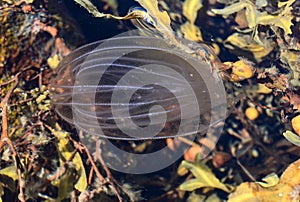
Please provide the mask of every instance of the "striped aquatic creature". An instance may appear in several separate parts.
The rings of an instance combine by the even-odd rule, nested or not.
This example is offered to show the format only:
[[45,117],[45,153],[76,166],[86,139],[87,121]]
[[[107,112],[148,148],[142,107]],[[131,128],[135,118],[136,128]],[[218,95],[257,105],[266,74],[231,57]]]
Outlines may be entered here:
[[[143,31],[131,31],[106,40],[94,42],[81,47],[71,53],[60,63],[55,76],[51,82],[51,93],[53,102],[56,106],[56,111],[61,117],[81,130],[93,135],[107,138],[129,140],[155,139],[190,135],[199,133],[206,134],[211,127],[221,123],[226,117],[226,94],[221,80],[211,68],[217,58],[207,46],[186,40],[178,39],[170,33],[159,33],[152,36],[148,33],[158,33],[149,29],[156,26],[155,21],[141,8],[134,8],[131,12],[140,12],[140,18],[135,21]],[[217,139],[217,135],[213,140]]]

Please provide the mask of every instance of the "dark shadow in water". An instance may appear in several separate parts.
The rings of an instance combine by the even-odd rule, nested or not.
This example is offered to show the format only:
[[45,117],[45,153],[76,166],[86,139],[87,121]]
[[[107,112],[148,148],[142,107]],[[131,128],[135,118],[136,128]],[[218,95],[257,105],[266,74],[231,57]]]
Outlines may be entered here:
[[[118,34],[127,30],[126,28],[130,22],[121,22],[117,20],[110,19],[106,19],[102,18],[103,19],[96,18],[91,14],[84,8],[78,4],[73,0],[57,0],[58,9],[63,13],[68,12],[70,17],[75,21],[85,38],[87,43],[112,37]],[[126,15],[130,7],[138,4],[132,0],[127,0],[125,1],[120,1],[118,5],[118,12],[120,16]],[[109,13],[113,12],[109,10],[103,12],[104,3],[100,1],[91,1],[98,9],[100,12]],[[126,23],[126,26],[122,26],[123,23]]]

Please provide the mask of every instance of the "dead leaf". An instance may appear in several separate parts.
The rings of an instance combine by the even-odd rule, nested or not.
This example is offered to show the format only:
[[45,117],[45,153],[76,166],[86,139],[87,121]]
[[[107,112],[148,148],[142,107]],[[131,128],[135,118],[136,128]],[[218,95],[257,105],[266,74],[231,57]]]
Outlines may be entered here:
[[69,139],[69,134],[66,132],[62,131],[58,131],[52,130],[53,135],[58,139],[57,147],[58,146],[60,165],[62,166],[65,162],[70,160],[70,164],[71,164],[70,168],[75,168],[78,176],[76,179],[72,174],[71,170],[67,169],[63,175],[59,178],[53,181],[52,180],[52,184],[58,187],[59,191],[59,195],[57,200],[59,199],[61,200],[69,196],[66,194],[73,190],[73,186],[75,187],[74,188],[81,192],[85,191],[87,187],[87,179],[85,169],[80,155],[77,151],[71,160],[71,158],[73,154],[74,149]]
[[[245,16],[247,20],[249,28],[253,29],[254,33],[252,34],[257,35],[257,31],[256,27],[259,25],[270,25],[282,28],[287,36],[287,34],[292,34],[291,27],[293,25],[292,21],[294,17],[293,18],[291,11],[292,11],[292,7],[291,5],[296,1],[294,0],[289,0],[287,3],[283,4],[278,3],[278,7],[284,7],[278,14],[274,14],[272,15],[264,11],[260,11],[258,6],[257,6],[250,1],[240,1],[231,5],[224,7],[226,8],[220,9],[212,9],[213,13],[223,15],[225,18],[229,15],[240,11],[245,9]],[[262,2],[263,6],[265,3]],[[259,41],[256,42],[260,43]]]
[[293,109],[298,109],[296,110],[300,111],[300,96],[296,94],[291,91],[287,91],[287,96],[289,97],[289,101],[291,104],[292,106],[293,104]]
[[226,47],[230,49],[234,49],[234,47],[238,48],[243,50],[252,52],[253,55],[257,61],[261,61],[263,57],[267,56],[273,49],[274,47],[273,43],[269,42],[266,42],[266,46],[265,47],[260,45],[255,41],[253,39],[251,35],[248,35],[240,33],[235,33],[231,35],[224,41]]
[[288,141],[299,147],[300,147],[300,137],[296,134],[291,131],[288,130],[284,132],[283,135]]
[[201,0],[185,0],[183,4],[183,15],[189,20],[191,24],[195,24],[194,23],[196,19],[198,10],[199,10],[203,7],[202,2]]
[[277,184],[275,183],[276,179],[270,181],[273,181],[274,186],[261,187],[259,183],[251,182],[247,182],[240,184],[234,192],[230,194],[228,202],[247,202],[251,201],[260,202],[299,202],[299,195],[300,189],[299,191],[300,181],[300,159],[293,163],[285,170]]
[[156,29],[162,33],[172,33],[173,36],[173,31],[170,25],[171,21],[169,16],[166,11],[160,11],[158,7],[158,3],[157,0],[136,0],[142,7],[146,9],[149,14],[154,20]]
[[203,41],[201,32],[198,27],[193,24],[189,22],[184,23],[186,24],[181,25],[180,30],[183,33],[184,37],[185,38],[189,40],[196,41]]
[[299,51],[293,51],[289,50],[281,49],[280,53],[280,57],[281,61],[287,64],[288,64],[291,69],[291,73],[290,73],[292,78],[290,82],[295,86],[300,86],[300,56]]
[[204,161],[200,161],[193,163],[186,161],[182,161],[181,166],[192,172],[195,178],[189,180],[180,185],[179,189],[187,191],[191,191],[195,190],[199,188],[215,188],[220,189],[226,192],[231,192],[231,188],[221,182],[220,181],[209,168],[210,167],[206,166]]
[[15,166],[10,166],[6,167],[0,170],[0,175],[4,175],[10,178],[15,181],[18,179],[17,170]]
[[265,187],[265,188],[274,186],[279,183],[279,179],[280,180],[277,174],[273,173],[272,173],[268,175],[261,180],[264,182],[256,182],[263,187]]

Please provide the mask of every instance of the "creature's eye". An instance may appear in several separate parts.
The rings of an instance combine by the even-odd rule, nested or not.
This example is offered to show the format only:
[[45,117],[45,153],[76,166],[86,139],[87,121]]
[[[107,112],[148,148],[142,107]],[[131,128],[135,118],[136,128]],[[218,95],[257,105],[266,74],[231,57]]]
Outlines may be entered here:
[[[225,118],[224,104],[217,113],[218,118],[213,116],[210,109],[216,109],[216,103],[220,104],[225,95],[218,91],[223,88],[218,86],[221,81],[215,79],[210,73],[210,66],[202,61],[197,61],[188,55],[172,48],[162,39],[145,36],[119,36],[114,38],[86,45],[69,54],[59,65],[56,76],[51,81],[51,95],[58,114],[67,121],[73,124],[87,133],[109,138],[122,139],[153,139],[183,135],[195,134],[201,130],[205,132],[211,123]],[[215,85],[213,94],[219,97],[212,99],[208,85]]]

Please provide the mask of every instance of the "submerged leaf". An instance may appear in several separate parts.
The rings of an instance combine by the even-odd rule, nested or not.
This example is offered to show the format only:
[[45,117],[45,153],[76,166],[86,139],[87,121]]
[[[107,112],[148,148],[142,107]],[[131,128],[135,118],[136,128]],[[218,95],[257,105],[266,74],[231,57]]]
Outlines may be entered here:
[[300,137],[291,131],[287,130],[287,131],[283,133],[283,135],[287,140],[295,145],[300,147]]
[[203,41],[201,32],[200,30],[194,23],[196,19],[199,8],[200,9],[203,7],[202,2],[198,0],[185,0],[185,1],[183,4],[183,14],[188,20],[187,22],[182,25],[181,25],[180,29],[183,34],[185,38],[194,41]]
[[76,171],[78,176],[76,180],[75,176],[72,173],[70,169],[68,168],[63,175],[63,176],[53,182],[53,184],[59,188],[59,199],[63,199],[67,197],[68,196],[63,193],[68,193],[73,190],[73,186],[75,187],[74,188],[81,192],[85,191],[87,187],[87,179],[85,169],[80,155],[77,151],[74,156],[74,153],[73,155],[74,150],[73,146],[72,146],[68,136],[69,134],[66,132],[60,131],[56,131],[52,130],[53,134],[57,137],[58,141],[58,147],[60,158],[60,163],[61,167],[66,161],[70,161],[71,165],[73,165],[69,168],[75,168]]
[[86,9],[92,14],[96,17],[105,17],[106,15],[107,14],[100,13],[96,7],[88,0],[73,0],[82,6]]
[[284,15],[279,15],[275,16],[267,14],[267,12],[263,12],[258,15],[256,20],[256,24],[265,25],[273,25],[281,28],[284,30],[285,34],[292,34],[292,30],[290,29],[293,24],[292,22],[293,16],[288,14]]
[[4,175],[14,180],[15,181],[18,179],[17,170],[15,166],[9,166],[0,170],[0,175]]
[[276,173],[272,173],[268,175],[261,180],[265,182],[256,182],[259,184],[263,187],[270,187],[274,186],[279,183],[279,178],[277,174]]
[[180,29],[182,33],[183,33],[185,38],[193,41],[203,41],[201,32],[198,27],[193,24],[189,23],[191,22],[187,22],[181,26]]
[[[268,14],[268,13],[264,11],[264,12],[259,11],[257,6],[250,1],[239,1],[239,2],[226,7],[222,9],[212,9],[212,11],[216,14],[224,15],[226,16],[240,11],[244,9],[246,10],[246,11],[245,15],[248,22],[248,27],[253,29],[254,28],[258,25],[271,25],[279,27],[283,29],[286,35],[287,34],[291,34],[292,32],[290,28],[293,24],[292,21],[293,17],[291,13],[292,8],[291,5],[296,1],[294,0],[289,0],[288,3],[284,4],[278,4],[278,7],[282,6],[286,6],[285,7],[279,14],[275,15]],[[265,3],[262,2],[263,6]]]
[[[299,51],[294,51],[283,49],[282,49],[280,53],[280,57],[281,61],[287,64],[288,64],[291,69],[291,73],[290,73],[292,78],[290,82],[295,86],[300,86],[300,56]],[[300,110],[300,107],[299,108]]]
[[112,18],[118,20],[125,20],[134,19],[138,18],[143,19],[145,13],[140,11],[141,10],[135,10],[131,12],[124,16],[118,16],[110,14],[103,13],[99,12],[97,8],[88,0],[73,0],[85,8],[88,12],[92,14],[96,17],[101,18]]
[[187,161],[182,161],[181,166],[182,166],[189,170],[196,178],[197,179],[192,179],[182,184],[180,187],[181,190],[191,191],[196,189],[205,187],[214,188],[220,189],[226,192],[230,192],[232,190],[229,188],[219,180],[209,168],[210,167],[206,166],[204,162],[202,161],[195,163],[191,163]]
[[136,0],[141,6],[145,8],[150,15],[155,21],[156,27],[156,29],[162,33],[168,32],[173,33],[172,29],[170,25],[171,21],[169,16],[167,12],[165,11],[160,11],[158,7],[158,3],[157,0]]
[[212,13],[213,12],[216,14],[227,16],[231,14],[235,13],[245,8],[246,6],[247,8],[248,3],[244,2],[238,2],[240,3],[236,3],[229,6],[224,7],[226,8],[220,9],[212,9]]
[[196,179],[191,179],[185,182],[180,185],[180,189],[186,191],[191,191],[201,188],[208,187],[206,183],[205,185],[202,180],[195,178]]
[[300,189],[299,191],[300,181],[300,160],[298,160],[293,163],[285,170],[280,179],[279,183],[275,183],[276,179],[272,180],[274,185],[275,186],[262,187],[259,183],[249,182],[244,183],[240,184],[234,192],[230,194],[228,202],[247,202],[251,201],[256,202],[279,202],[277,201],[286,202],[299,202],[299,195]]
[[257,85],[258,89],[257,88],[256,93],[266,94],[270,94],[272,91],[273,90],[267,87],[263,84],[259,84]]
[[87,183],[87,179],[85,170],[81,157],[78,152],[77,152],[74,157],[73,162],[75,165],[75,167],[79,175],[79,178],[74,186],[78,191],[82,192],[86,190],[88,184]]
[[252,52],[253,55],[257,61],[261,61],[262,58],[266,56],[273,50],[273,46],[274,46],[271,42],[267,41],[264,43],[268,46],[264,46],[266,47],[260,45],[255,41],[253,39],[250,35],[247,35],[239,33],[235,33],[231,35],[224,41],[226,47],[230,49],[233,49],[232,45],[235,47],[243,50]]
[[[0,186],[0,192],[3,192],[3,193],[0,193],[1,197],[4,194],[3,189],[3,186],[6,186],[8,188],[12,191],[14,192],[16,188],[16,183],[14,182],[18,180],[18,176],[16,167],[14,166],[9,166],[0,170],[0,177],[1,181]],[[8,178],[4,178],[5,175]],[[1,177],[2,176],[4,177]],[[3,182],[3,185],[2,184]],[[2,188],[2,191],[1,190]]]
[[202,8],[203,6],[201,1],[197,0],[185,0],[183,4],[183,15],[192,23],[190,24],[194,24],[195,20],[196,20],[198,10]]

